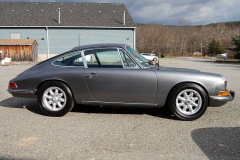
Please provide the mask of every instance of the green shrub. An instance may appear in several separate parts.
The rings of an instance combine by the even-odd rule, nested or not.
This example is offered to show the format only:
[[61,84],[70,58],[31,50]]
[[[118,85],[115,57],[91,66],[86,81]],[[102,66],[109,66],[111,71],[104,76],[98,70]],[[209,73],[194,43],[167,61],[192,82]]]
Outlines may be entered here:
[[235,59],[240,59],[240,51],[235,54]]
[[161,54],[161,58],[165,58],[165,54]]

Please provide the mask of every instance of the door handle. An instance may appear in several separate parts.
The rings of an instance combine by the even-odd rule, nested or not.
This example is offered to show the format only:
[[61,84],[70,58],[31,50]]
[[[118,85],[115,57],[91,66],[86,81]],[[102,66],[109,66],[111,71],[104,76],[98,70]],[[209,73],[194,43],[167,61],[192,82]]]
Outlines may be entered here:
[[88,78],[96,77],[98,76],[94,73],[89,73],[91,74],[86,74],[85,77],[90,77]]

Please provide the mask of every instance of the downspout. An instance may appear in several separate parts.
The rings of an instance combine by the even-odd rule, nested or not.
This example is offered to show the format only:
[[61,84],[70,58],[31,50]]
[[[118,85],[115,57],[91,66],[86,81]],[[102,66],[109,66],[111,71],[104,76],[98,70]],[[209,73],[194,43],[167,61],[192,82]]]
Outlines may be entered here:
[[136,28],[134,28],[133,37],[133,47],[135,51],[136,49]]
[[47,43],[47,59],[49,59],[49,40],[48,31],[48,27],[46,27],[46,31]]
[[123,16],[123,25],[127,24],[126,23],[125,20],[126,22],[125,18],[126,19],[125,11],[124,9]]

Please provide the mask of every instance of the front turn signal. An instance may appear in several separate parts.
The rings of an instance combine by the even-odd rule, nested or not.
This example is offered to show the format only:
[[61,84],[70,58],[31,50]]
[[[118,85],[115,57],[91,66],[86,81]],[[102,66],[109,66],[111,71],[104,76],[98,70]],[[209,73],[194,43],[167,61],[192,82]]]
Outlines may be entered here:
[[218,95],[219,96],[229,96],[230,95],[230,91],[220,91]]

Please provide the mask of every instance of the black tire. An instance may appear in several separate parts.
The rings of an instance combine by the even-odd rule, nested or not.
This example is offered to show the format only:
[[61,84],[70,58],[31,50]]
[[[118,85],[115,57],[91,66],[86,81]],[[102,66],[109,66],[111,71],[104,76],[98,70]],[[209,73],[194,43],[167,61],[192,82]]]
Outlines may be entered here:
[[[41,86],[38,92],[37,96],[39,107],[44,113],[45,115],[57,117],[63,116],[69,112],[70,111],[71,111],[74,105],[74,100],[71,92],[69,88],[63,83],[55,81],[50,81],[52,82],[47,82]],[[45,98],[47,95],[50,98]],[[54,95],[50,94],[53,93]],[[54,104],[55,102],[55,106]]]
[[153,61],[157,61],[157,58],[153,58]]
[[202,116],[205,112],[207,108],[208,104],[208,96],[204,89],[198,85],[190,83],[186,83],[178,85],[171,91],[171,92],[168,99],[168,106],[171,112],[179,119],[187,121],[191,121],[197,119]]

